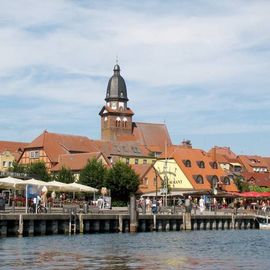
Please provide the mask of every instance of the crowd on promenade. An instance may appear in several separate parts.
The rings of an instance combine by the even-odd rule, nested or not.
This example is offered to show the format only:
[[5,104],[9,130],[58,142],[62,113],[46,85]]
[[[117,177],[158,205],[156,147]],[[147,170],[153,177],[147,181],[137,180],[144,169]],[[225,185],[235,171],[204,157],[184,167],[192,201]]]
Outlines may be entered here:
[[152,212],[153,213],[160,213],[164,205],[170,207],[175,207],[182,208],[183,211],[190,212],[193,210],[202,213],[207,210],[208,211],[217,211],[221,209],[249,210],[260,210],[265,211],[270,208],[270,198],[265,199],[243,198],[219,198],[207,196],[201,196],[192,198],[190,195],[186,197],[178,197],[170,200],[170,202],[164,203],[164,198],[162,197],[157,198],[153,197],[147,197],[145,198],[141,196],[137,201],[137,208],[141,210],[141,212],[146,213]]

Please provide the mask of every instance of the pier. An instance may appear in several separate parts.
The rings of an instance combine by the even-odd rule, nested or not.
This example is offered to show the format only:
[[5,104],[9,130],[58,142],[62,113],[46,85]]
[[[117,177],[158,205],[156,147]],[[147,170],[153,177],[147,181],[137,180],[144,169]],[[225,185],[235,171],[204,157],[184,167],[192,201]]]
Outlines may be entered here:
[[127,233],[131,232],[172,231],[197,230],[228,230],[235,229],[242,230],[259,228],[257,219],[255,214],[239,213],[241,214],[229,213],[220,213],[208,212],[201,214],[194,213],[160,214],[154,215],[150,213],[144,214],[137,214],[137,229],[134,231],[134,225],[132,221],[133,217],[128,213],[121,211],[114,211],[110,210],[99,213],[84,213],[80,212],[56,213],[37,214],[15,213],[0,213],[0,237],[13,236],[30,236],[41,235],[64,234],[76,234],[80,233],[84,234],[95,233],[109,233],[118,232]]

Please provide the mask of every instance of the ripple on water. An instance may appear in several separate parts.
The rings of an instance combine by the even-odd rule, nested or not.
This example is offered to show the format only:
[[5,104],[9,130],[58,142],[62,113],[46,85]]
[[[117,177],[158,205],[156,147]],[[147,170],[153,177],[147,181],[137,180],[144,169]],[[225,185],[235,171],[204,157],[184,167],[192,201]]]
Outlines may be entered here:
[[61,235],[57,236],[15,238],[5,238],[0,240],[0,250],[1,254],[0,269],[43,269],[47,270],[62,269],[96,269],[109,270],[119,269],[123,270],[128,269],[153,269],[157,270],[164,269],[205,269],[209,270],[213,269],[217,270],[222,269],[269,269],[270,258],[269,254],[270,246],[269,240],[270,232],[254,230],[240,231],[235,231],[203,231],[181,232],[169,232],[126,234],[96,234],[69,236]]

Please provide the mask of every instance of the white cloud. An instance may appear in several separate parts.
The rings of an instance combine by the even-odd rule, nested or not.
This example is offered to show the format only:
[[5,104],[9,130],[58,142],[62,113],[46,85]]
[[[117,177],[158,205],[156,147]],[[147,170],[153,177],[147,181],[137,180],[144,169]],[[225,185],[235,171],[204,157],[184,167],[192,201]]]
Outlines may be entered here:
[[[183,131],[202,134],[226,133],[226,129],[245,134],[268,131],[269,117],[268,109],[270,105],[269,92],[269,80],[270,18],[268,14],[270,3],[266,1],[203,1],[202,3],[190,1],[172,1],[168,6],[162,2],[150,1],[138,4],[121,1],[100,1],[96,2],[72,1],[38,1],[4,1],[0,3],[0,98],[13,103],[19,100],[33,100],[43,104],[42,109],[34,105],[30,112],[22,103],[18,108],[11,106],[14,110],[13,121],[20,121],[19,113],[22,109],[28,122],[34,127],[40,122],[53,127],[58,121],[64,129],[65,117],[69,110],[73,110],[84,120],[85,107],[89,106],[89,112],[103,105],[107,82],[112,73],[112,67],[118,54],[123,75],[126,80],[130,104],[136,115],[134,120],[161,121],[166,120],[177,135]],[[89,123],[97,123],[97,112],[88,116]],[[45,112],[46,108],[57,112],[55,116]],[[221,128],[216,129],[218,121],[222,122]],[[198,129],[199,120],[204,126]],[[0,117],[0,124],[7,123]]]

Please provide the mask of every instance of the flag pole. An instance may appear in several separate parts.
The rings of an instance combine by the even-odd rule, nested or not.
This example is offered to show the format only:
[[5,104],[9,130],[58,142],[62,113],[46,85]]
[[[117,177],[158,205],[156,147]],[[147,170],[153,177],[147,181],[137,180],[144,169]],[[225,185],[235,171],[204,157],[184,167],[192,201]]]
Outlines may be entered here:
[[26,186],[26,207],[25,212],[28,213],[28,183]]

